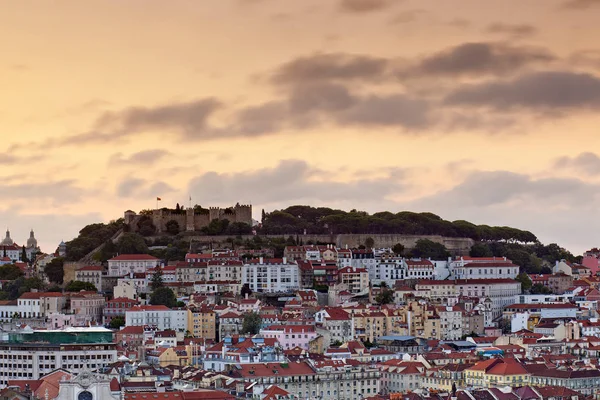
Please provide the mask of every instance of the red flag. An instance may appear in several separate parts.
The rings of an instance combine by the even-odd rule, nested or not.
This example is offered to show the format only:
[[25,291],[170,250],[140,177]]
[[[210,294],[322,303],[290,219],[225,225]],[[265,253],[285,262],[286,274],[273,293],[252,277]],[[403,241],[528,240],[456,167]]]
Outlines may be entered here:
[[159,197],[155,198],[158,200],[156,201],[160,201],[163,200]]

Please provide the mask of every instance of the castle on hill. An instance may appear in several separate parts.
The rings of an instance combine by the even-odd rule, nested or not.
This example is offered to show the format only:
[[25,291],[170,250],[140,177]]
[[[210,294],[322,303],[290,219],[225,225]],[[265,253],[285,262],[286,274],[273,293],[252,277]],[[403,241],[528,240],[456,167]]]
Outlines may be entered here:
[[[167,209],[161,209],[153,210],[151,217],[158,234],[167,231],[167,223],[170,221],[176,221],[182,231],[186,231],[190,232],[199,231],[203,228],[208,226],[212,220],[227,220],[231,223],[238,222],[252,225],[252,205],[241,205],[238,203],[233,207],[226,208],[214,207],[209,207],[207,210],[199,207],[189,207],[180,211]],[[124,214],[124,222],[134,230],[138,221],[141,216],[128,209]]]

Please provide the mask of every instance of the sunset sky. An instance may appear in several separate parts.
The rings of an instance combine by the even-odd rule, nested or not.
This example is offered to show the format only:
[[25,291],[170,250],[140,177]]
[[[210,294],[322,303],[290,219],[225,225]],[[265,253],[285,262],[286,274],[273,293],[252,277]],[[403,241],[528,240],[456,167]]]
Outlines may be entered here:
[[557,242],[577,254],[600,243],[600,149],[600,0],[196,0],[58,1],[0,0],[0,111],[2,187],[0,191],[0,230],[9,227],[16,243],[23,243],[32,227],[44,251],[53,251],[60,240],[71,240],[85,224],[119,218],[126,209],[154,208],[157,195],[165,206],[188,203],[188,196],[203,206],[230,206],[237,202],[253,204],[254,215],[295,204],[378,211],[431,211],[448,220],[466,219],[478,224],[507,225],[533,231],[543,243]]

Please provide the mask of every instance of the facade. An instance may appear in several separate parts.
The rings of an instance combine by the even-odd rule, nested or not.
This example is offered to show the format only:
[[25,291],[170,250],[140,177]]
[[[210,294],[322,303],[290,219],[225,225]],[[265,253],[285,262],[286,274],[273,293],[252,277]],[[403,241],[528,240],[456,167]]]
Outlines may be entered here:
[[116,345],[112,341],[112,331],[102,328],[69,328],[59,331],[37,331],[24,335],[15,334],[9,342],[0,342],[0,386],[6,386],[9,380],[21,379],[39,379],[44,375],[61,368],[76,374],[88,368],[93,369],[103,368],[117,361]]
[[111,276],[123,276],[135,273],[144,273],[160,265],[160,263],[158,259],[150,255],[144,254],[123,254],[108,260],[108,274]]
[[300,277],[298,264],[294,262],[288,262],[286,258],[280,259],[264,259],[262,258],[250,260],[242,267],[242,284],[248,284],[250,288],[253,292],[261,292],[272,293],[283,292],[288,293],[300,289]]
[[285,351],[296,347],[300,347],[304,350],[309,350],[309,343],[319,335],[316,331],[315,326],[311,325],[274,325],[260,330],[260,334],[267,338],[274,338],[281,346]]
[[406,275],[407,279],[434,279],[435,275],[435,269],[434,265],[430,260],[422,259],[416,260],[404,260]]
[[366,269],[350,267],[346,267],[338,270],[338,282],[348,286],[348,291],[354,294],[361,293],[367,291],[369,287],[369,274]]
[[77,281],[87,282],[92,284],[100,291],[102,287],[102,279],[104,272],[104,268],[101,266],[86,266],[76,271],[75,275]]
[[17,312],[21,318],[45,318],[51,313],[60,313],[65,308],[66,302],[62,293],[54,292],[25,292],[18,300],[18,310]]
[[139,305],[139,302],[130,298],[124,297],[117,297],[113,299],[106,301],[105,306],[103,312],[103,324],[109,324],[112,319],[116,317],[121,317],[125,318],[126,311],[134,307]]
[[188,332],[194,337],[198,338],[215,339],[217,338],[216,331],[216,313],[211,309],[204,307],[188,307]]
[[84,292],[79,293],[75,293],[70,296],[70,311],[75,317],[75,321],[78,326],[84,326],[90,323],[97,324],[101,323],[103,318],[103,312],[106,300],[102,295],[96,293]]
[[493,358],[488,360],[479,362],[470,368],[465,369],[465,381],[466,385],[476,388],[480,388],[503,387],[508,385],[521,386],[529,384],[531,375],[520,362],[513,358]]
[[392,359],[379,364],[381,372],[381,391],[386,394],[389,393],[403,393],[416,390],[420,387],[421,376],[426,370],[425,366],[420,362]]
[[188,329],[188,319],[187,310],[171,309],[165,306],[135,306],[125,312],[126,326],[153,326],[160,330],[166,330],[171,329],[180,332],[186,332]]

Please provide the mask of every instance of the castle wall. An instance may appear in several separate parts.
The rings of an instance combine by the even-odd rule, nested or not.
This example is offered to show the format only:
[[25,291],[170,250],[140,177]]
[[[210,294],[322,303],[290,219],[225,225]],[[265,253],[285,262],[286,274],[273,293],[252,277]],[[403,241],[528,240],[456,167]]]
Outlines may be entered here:
[[[462,238],[446,237],[435,235],[411,235],[389,234],[341,234],[339,235],[298,235],[305,245],[310,241],[314,243],[332,243],[341,248],[348,246],[349,248],[356,247],[364,243],[367,238],[372,238],[375,243],[375,247],[382,248],[391,247],[398,243],[400,243],[408,249],[413,249],[419,239],[428,239],[435,242],[443,244],[453,255],[468,255],[471,247],[475,242],[469,238]],[[190,236],[193,240],[206,243],[225,243],[230,236],[215,236],[199,235],[197,236]],[[278,238],[282,237],[286,238],[290,236],[296,238],[296,234],[285,234],[283,235],[262,235],[263,237]],[[244,235],[241,239],[252,239],[254,235]]]

